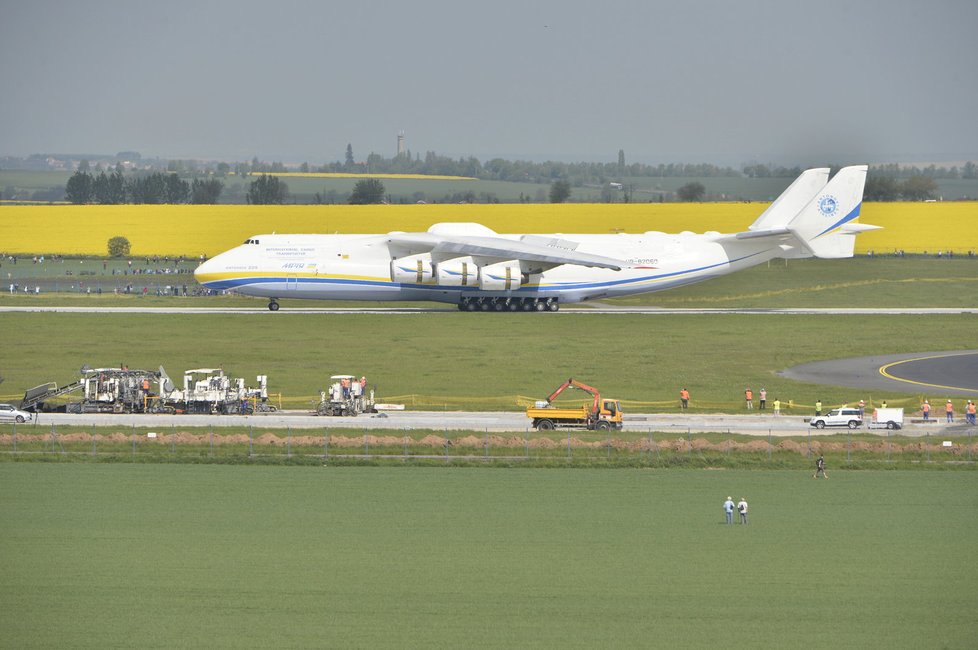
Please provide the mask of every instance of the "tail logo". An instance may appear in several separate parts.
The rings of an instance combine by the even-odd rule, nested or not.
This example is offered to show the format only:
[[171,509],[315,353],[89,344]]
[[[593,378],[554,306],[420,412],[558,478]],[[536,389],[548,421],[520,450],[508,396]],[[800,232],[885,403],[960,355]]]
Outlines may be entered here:
[[831,195],[826,195],[819,199],[818,207],[821,213],[826,216],[832,216],[837,212],[839,207],[837,199]]

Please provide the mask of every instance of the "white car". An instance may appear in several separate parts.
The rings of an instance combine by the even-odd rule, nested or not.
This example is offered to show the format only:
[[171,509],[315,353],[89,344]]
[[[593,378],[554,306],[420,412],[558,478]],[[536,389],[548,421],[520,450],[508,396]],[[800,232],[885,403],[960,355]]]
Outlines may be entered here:
[[0,420],[5,421],[13,421],[17,423],[21,423],[31,421],[33,416],[31,413],[16,408],[12,405],[8,404],[0,404]]
[[859,427],[862,423],[862,414],[858,408],[842,407],[844,408],[833,409],[824,415],[811,417],[810,425],[819,429],[822,429],[828,426],[846,426],[851,429]]

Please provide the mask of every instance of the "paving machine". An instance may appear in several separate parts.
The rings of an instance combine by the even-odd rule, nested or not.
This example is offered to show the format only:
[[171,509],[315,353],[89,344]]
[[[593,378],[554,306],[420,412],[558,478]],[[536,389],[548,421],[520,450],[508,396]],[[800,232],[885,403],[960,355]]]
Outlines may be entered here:
[[352,375],[335,375],[330,377],[331,381],[328,391],[320,392],[320,402],[316,409],[316,415],[339,416],[355,416],[361,413],[377,413],[373,387],[368,387],[364,376],[359,379]]

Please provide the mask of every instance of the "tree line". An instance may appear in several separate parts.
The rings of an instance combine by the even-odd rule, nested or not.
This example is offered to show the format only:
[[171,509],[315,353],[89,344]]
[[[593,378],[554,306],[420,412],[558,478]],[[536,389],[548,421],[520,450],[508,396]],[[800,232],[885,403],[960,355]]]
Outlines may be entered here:
[[889,176],[868,175],[864,190],[864,201],[895,201],[899,200],[918,201],[933,199],[938,189],[938,185],[934,178],[920,174],[916,174],[902,181]]
[[117,170],[107,174],[103,170],[96,175],[80,169],[68,179],[65,189],[65,199],[74,204],[99,204],[106,205],[131,203],[136,204],[176,204],[180,203],[209,204],[216,204],[224,187],[218,179],[194,179],[190,182],[182,179],[175,173],[166,174],[159,172],[139,175],[127,176]]
[[[117,170],[107,174],[103,171],[93,174],[81,169],[72,175],[66,183],[65,196],[67,201],[77,204],[217,204],[225,185],[216,178],[195,178],[189,181],[180,178],[178,174],[157,172],[128,176]],[[289,194],[287,183],[274,176],[263,174],[250,182],[246,200],[247,204],[282,204],[287,201]]]

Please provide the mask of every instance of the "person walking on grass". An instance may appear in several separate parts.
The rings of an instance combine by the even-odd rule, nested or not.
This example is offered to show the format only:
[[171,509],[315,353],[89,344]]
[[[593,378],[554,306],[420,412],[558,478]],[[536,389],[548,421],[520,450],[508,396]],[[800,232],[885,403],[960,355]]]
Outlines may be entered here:
[[748,505],[744,496],[737,505],[737,509],[740,515],[740,523],[744,525],[748,524]]
[[823,478],[827,479],[827,475],[825,471],[825,464],[823,456],[820,454],[816,461],[816,471],[812,478],[817,478],[820,473]]
[[732,524],[733,520],[733,514],[735,505],[732,499],[729,495],[723,505],[725,515],[727,524]]

